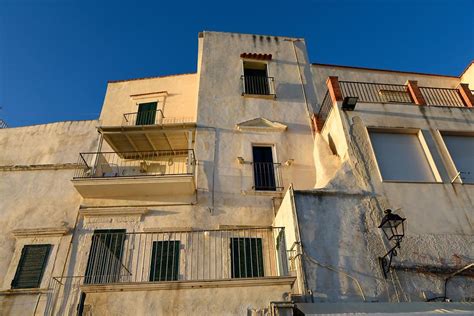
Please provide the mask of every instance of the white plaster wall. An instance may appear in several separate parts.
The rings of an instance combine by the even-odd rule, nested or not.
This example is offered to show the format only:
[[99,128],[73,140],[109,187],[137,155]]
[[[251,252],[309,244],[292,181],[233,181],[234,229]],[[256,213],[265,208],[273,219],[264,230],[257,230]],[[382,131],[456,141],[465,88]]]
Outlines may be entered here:
[[[128,113],[133,113],[138,111],[138,103],[158,101],[158,109],[162,109],[165,118],[185,118],[189,121],[195,121],[196,117],[197,103],[197,83],[198,78],[196,74],[184,74],[180,75],[174,75],[152,78],[111,82],[108,83],[100,118],[103,126],[121,126],[123,119],[123,114]],[[140,94],[140,99],[136,96]]]
[[[48,265],[40,287],[47,288],[50,277],[61,273],[65,258],[70,236],[58,237],[23,237],[15,240],[11,232],[16,229],[35,229],[42,228],[73,227],[81,199],[70,182],[74,173],[73,166],[66,169],[54,169],[57,164],[76,164],[79,151],[91,151],[97,147],[97,134],[96,127],[99,122],[95,121],[80,121],[64,122],[0,130],[0,146],[1,150],[0,161],[0,228],[0,290],[8,290],[16,269],[23,244],[45,243],[52,244],[53,248],[48,260]],[[0,314],[5,315],[31,314],[38,300],[43,301],[45,296],[31,295],[0,295]],[[11,170],[11,165],[22,165],[21,171]]]
[[[372,197],[368,194],[355,194],[296,191],[295,197],[303,247],[305,253],[304,260],[309,289],[313,291],[316,301],[330,302],[351,301],[363,301],[363,296],[355,281],[345,275],[348,274],[359,282],[367,301],[421,301],[437,296],[442,296],[445,275],[440,275],[393,270],[390,279],[386,280],[382,277],[377,257],[386,253],[389,248],[377,227],[382,217],[380,209],[389,206],[391,202],[381,197]],[[409,230],[393,263],[410,267],[426,265],[452,267],[469,263],[472,257],[472,235],[458,234],[452,230],[450,234],[415,234]],[[469,298],[474,290],[472,282],[467,277],[457,277],[449,286],[448,298],[459,300]],[[407,223],[412,219],[407,215]],[[425,216],[425,222],[430,216]]]
[[91,305],[91,315],[148,315],[152,314],[159,315],[248,315],[250,310],[264,310],[268,308],[271,301],[285,301],[285,294],[290,291],[289,286],[279,285],[271,285],[267,286],[189,289],[146,291],[102,293],[88,293],[85,305]]
[[[394,263],[410,267],[430,267],[458,268],[471,262],[474,257],[473,204],[473,185],[450,184],[453,174],[437,131],[457,131],[472,132],[474,128],[474,118],[472,110],[465,108],[425,107],[397,104],[371,104],[359,102],[354,112],[338,111],[340,115],[331,115],[315,145],[315,157],[322,160],[317,164],[318,182],[322,189],[333,193],[296,192],[296,201],[303,246],[313,259],[348,273],[359,280],[368,299],[395,301],[421,301],[431,297],[442,295],[444,275],[396,271],[387,282],[382,277],[376,258],[388,251],[388,245],[377,227],[386,208],[393,209],[406,218],[406,235]],[[367,132],[367,127],[388,128],[393,131],[420,130],[431,157],[431,162],[440,178],[438,182],[424,183],[396,182],[382,181]],[[310,288],[316,291],[318,299],[325,301],[362,300],[353,280],[321,266],[308,259],[306,264]],[[449,287],[448,297],[456,300],[469,299],[473,290],[470,278],[458,277]],[[347,155],[338,166],[332,157],[327,155],[328,149],[327,135],[331,130],[336,136],[336,148],[347,146]],[[433,77],[430,81],[419,85],[444,86],[450,82],[455,85],[453,80]],[[386,73],[387,78],[375,78],[374,82],[405,83],[395,75],[391,82]],[[375,77],[364,77],[343,78],[342,80],[371,81]],[[321,93],[327,89],[320,79]],[[329,70],[322,77],[332,74]]]

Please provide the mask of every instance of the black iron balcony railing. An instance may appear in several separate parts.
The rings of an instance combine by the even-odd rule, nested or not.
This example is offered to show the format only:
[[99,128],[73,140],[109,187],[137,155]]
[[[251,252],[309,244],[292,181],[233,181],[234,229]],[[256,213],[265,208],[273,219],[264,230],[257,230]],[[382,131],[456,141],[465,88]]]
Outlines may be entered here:
[[424,98],[427,105],[432,106],[440,106],[459,107],[463,107],[465,106],[458,89],[439,88],[425,87],[419,87],[420,90]]
[[287,275],[287,264],[284,228],[271,228],[226,229],[214,230],[131,233],[120,232],[110,233],[95,233],[85,238],[86,248],[90,249],[86,269],[84,273],[84,284],[96,284],[129,282],[156,282],[206,280],[220,280],[240,278],[255,278],[281,276]]
[[176,124],[181,123],[189,123],[195,120],[191,117],[165,117],[162,110],[158,109],[159,110],[153,110],[137,112],[127,113],[123,114],[122,126],[129,126],[152,125]]
[[280,175],[279,168],[281,167],[281,163],[261,162],[252,162],[254,179],[254,184],[253,189],[257,191],[279,191],[283,189],[282,183]]
[[343,81],[339,81],[343,98],[344,97],[358,97],[359,102],[376,103],[386,103],[390,102],[399,103],[413,103],[410,96],[406,85],[387,84],[377,83],[357,82]]
[[[123,230],[97,231],[79,237],[80,249],[90,250],[84,253],[87,257],[82,258],[83,263],[78,265],[77,275],[53,278],[49,287],[46,305],[47,315],[53,315],[69,304],[75,309],[83,286],[121,284],[186,282],[199,281],[223,281],[288,276],[288,263],[286,247],[285,232],[283,227],[263,227],[261,228],[198,230],[180,230],[165,232],[127,232]],[[76,262],[82,261],[76,258]]]
[[245,75],[247,76],[241,76],[242,84],[242,95],[262,95],[275,96],[274,78],[265,76],[251,76]]
[[[414,104],[409,92],[407,85],[386,84],[378,83],[339,81],[343,98],[344,97],[358,97],[359,102],[374,103],[399,103]],[[458,89],[425,87],[419,87],[420,90],[428,106],[462,107],[466,107]]]
[[75,173],[74,178],[98,178],[121,177],[154,176],[189,175],[193,174],[195,162],[194,153],[193,149],[184,149],[180,150],[169,150],[149,151],[137,152],[139,151],[125,152],[96,152],[80,153],[78,163],[79,167]]
[[326,91],[326,93],[317,115],[317,120],[316,122],[318,130],[321,131],[333,107],[333,103],[329,94],[329,91]]

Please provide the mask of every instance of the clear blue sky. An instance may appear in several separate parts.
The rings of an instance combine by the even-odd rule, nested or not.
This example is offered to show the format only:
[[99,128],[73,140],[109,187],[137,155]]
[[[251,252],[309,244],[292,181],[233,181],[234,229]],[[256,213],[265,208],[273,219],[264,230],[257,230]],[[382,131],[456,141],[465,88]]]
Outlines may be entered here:
[[105,93],[107,80],[192,72],[196,70],[198,32],[205,30],[305,37],[311,61],[325,63],[458,75],[474,57],[474,0],[378,0],[248,1],[155,1],[25,0],[0,0],[0,107],[0,115],[11,127],[65,120],[92,119],[98,117]]

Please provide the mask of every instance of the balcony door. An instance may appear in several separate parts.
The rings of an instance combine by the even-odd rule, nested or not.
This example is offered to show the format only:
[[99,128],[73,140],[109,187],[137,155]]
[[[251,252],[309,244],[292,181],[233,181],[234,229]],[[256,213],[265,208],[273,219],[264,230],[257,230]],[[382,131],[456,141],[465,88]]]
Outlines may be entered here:
[[148,102],[150,103],[145,103],[139,104],[137,116],[136,121],[136,125],[151,125],[155,124],[155,120],[157,108],[157,102]]
[[275,165],[273,159],[273,150],[271,146],[253,146],[253,160],[254,182],[254,189],[261,191],[276,191],[275,169]]
[[245,92],[246,94],[261,95],[269,95],[270,93],[268,78],[267,67],[266,63],[248,62],[244,62],[244,78]]
[[86,270],[84,284],[98,284],[119,282],[122,271],[122,260],[125,237],[126,230],[122,229],[116,230],[95,230],[93,236]]

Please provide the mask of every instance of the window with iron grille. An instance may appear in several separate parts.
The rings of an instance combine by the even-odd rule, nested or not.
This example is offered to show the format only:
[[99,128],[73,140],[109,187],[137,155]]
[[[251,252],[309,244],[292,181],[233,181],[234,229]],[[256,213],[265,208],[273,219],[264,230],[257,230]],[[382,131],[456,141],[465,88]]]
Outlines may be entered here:
[[12,289],[31,288],[40,288],[42,277],[46,266],[49,254],[52,246],[48,244],[42,244],[40,245],[25,245],[22,250],[21,257],[13,280],[11,284]]
[[172,240],[168,241],[157,241],[153,242],[151,262],[150,274],[149,281],[173,281],[178,280],[179,272],[179,261],[180,241]]
[[231,246],[231,278],[240,278],[263,277],[264,275],[263,255],[262,246],[262,238],[231,238],[230,248]]

